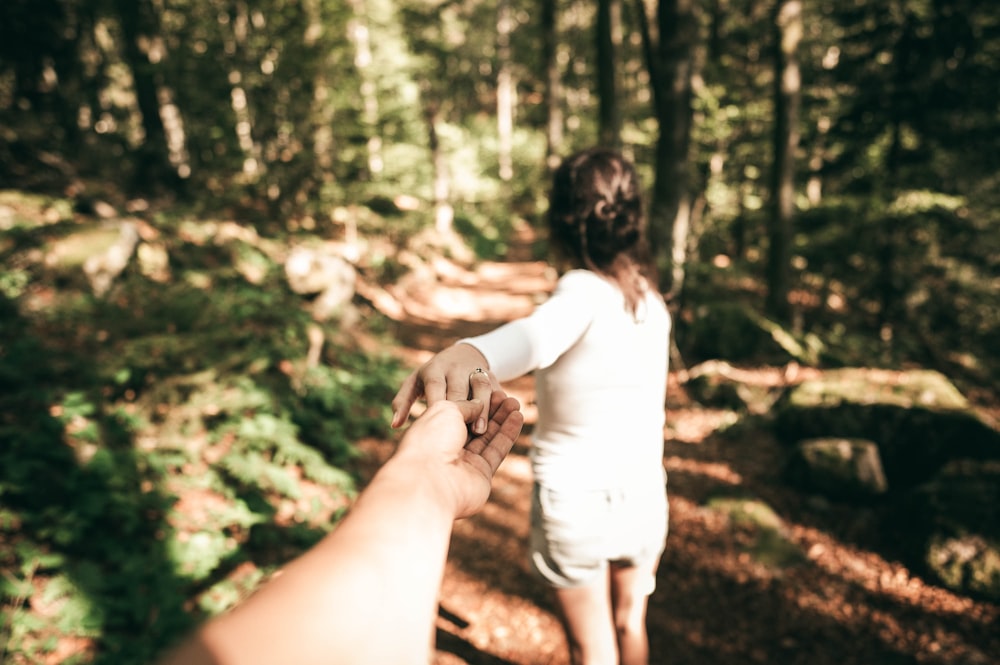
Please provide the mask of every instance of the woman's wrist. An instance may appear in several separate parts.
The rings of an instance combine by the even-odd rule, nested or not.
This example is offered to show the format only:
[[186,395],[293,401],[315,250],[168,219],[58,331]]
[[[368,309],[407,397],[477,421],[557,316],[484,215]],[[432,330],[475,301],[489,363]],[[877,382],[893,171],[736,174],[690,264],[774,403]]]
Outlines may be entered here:
[[490,369],[490,365],[489,361],[482,351],[468,340],[460,340],[453,345],[453,349],[467,358],[469,363],[483,369]]

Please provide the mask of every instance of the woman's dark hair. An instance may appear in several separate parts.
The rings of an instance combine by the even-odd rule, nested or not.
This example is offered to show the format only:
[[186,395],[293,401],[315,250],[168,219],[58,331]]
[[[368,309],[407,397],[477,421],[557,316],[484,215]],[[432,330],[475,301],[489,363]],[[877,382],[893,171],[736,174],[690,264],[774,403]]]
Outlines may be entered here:
[[591,148],[566,158],[555,172],[550,196],[548,217],[550,246],[557,255],[580,268],[586,268],[610,277],[618,284],[625,296],[628,309],[634,314],[647,283],[656,289],[656,284],[646,243],[641,188],[635,167],[617,151],[604,148]]

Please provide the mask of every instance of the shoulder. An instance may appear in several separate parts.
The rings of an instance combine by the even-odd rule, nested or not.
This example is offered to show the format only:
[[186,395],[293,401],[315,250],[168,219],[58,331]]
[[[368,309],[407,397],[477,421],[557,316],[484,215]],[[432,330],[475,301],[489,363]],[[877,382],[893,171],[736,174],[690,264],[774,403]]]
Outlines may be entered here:
[[590,270],[582,269],[575,269],[567,272],[560,276],[556,288],[559,290],[592,290],[602,286],[609,287],[613,286],[608,281]]
[[591,317],[599,308],[598,303],[603,301],[604,297],[595,297],[601,290],[606,282],[593,272],[586,270],[571,270],[561,275],[558,280],[553,291],[546,300],[536,311],[558,319],[569,318],[574,320]]

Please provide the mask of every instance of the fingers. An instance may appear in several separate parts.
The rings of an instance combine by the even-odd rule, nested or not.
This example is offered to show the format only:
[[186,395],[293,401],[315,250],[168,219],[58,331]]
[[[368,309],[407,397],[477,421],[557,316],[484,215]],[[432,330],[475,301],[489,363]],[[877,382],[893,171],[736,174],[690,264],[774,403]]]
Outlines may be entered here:
[[[451,383],[444,376],[434,376],[426,377],[422,380],[424,396],[428,406],[447,399],[456,402],[458,398],[452,399],[449,395],[448,389]],[[465,399],[467,395],[462,395],[461,399]]]
[[422,397],[429,407],[444,400],[456,402],[472,399],[482,401],[482,416],[473,420],[472,431],[477,434],[485,433],[489,416],[490,396],[493,390],[499,388],[499,384],[488,370],[488,364],[483,354],[474,347],[467,344],[456,344],[438,353],[405,380],[392,402],[392,427],[399,427],[404,424],[415,402]]
[[466,449],[484,459],[489,466],[491,475],[496,472],[502,462],[510,452],[520,433],[523,425],[523,415],[520,411],[520,404],[515,398],[506,396],[502,391],[497,391],[492,394],[490,406],[491,415],[486,432],[481,436],[475,438],[466,445]]
[[477,400],[464,400],[453,402],[458,408],[466,424],[473,423],[480,415],[485,407],[484,403]]
[[393,399],[391,404],[393,412],[391,427],[396,428],[400,427],[405,423],[414,403],[419,396],[420,391],[418,388],[419,381],[417,372],[412,372],[403,382],[399,390]]
[[477,368],[468,376],[468,398],[480,401],[482,405],[481,411],[478,417],[472,425],[472,433],[477,434],[484,434],[487,430],[487,423],[490,417],[491,397],[494,392],[494,386],[489,373],[481,368]]

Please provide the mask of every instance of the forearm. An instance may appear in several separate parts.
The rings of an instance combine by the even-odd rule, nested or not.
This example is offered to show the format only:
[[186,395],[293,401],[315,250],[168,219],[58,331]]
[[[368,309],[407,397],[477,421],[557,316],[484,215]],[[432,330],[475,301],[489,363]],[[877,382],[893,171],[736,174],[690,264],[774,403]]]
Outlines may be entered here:
[[594,288],[611,288],[602,279],[587,271],[574,271],[560,279],[556,289],[546,302],[537,307],[530,316],[507,323],[492,331],[475,337],[463,339],[459,342],[476,348],[488,362],[491,370],[499,381],[507,381],[552,364],[577,342],[587,330],[594,318]]
[[456,344],[463,344],[476,350],[485,361],[487,368],[491,370],[499,382],[507,381],[520,377],[536,368],[531,341],[524,330],[525,323],[522,319],[504,325],[494,330],[475,337],[462,339]]
[[309,552],[295,561],[238,609],[212,622],[199,633],[198,643],[212,658],[203,660],[175,659],[176,664],[197,662],[233,665],[284,663],[291,665],[322,664],[426,663],[431,643],[437,599],[453,522],[453,509],[429,474],[409,463],[390,460],[378,473],[338,528]]

